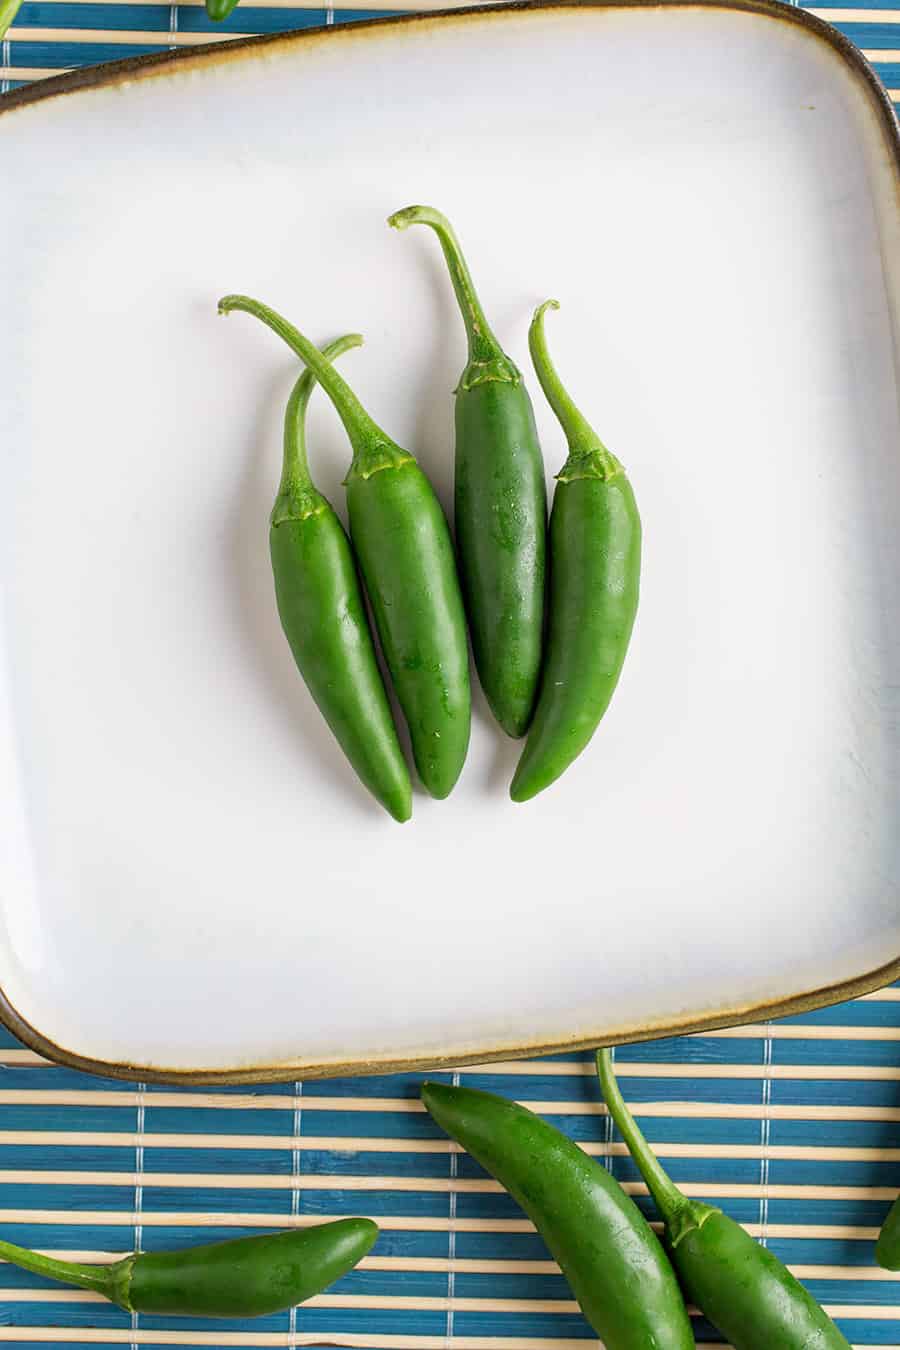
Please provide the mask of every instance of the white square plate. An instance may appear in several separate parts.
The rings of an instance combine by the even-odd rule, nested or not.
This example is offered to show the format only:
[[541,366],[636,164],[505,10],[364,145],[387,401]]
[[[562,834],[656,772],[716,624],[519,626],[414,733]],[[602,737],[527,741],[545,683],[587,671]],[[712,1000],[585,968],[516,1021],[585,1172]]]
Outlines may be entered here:
[[[845,996],[895,976],[900,945],[900,423],[898,419],[898,149],[895,122],[859,57],[807,16],[771,5],[673,5],[503,9],[286,36],[77,78],[9,100],[0,121],[0,182],[7,185],[0,229],[0,904],[0,976],[9,1024],[46,1053],[91,1068],[151,1078],[287,1076],[488,1057],[708,1025]],[[536,301],[560,298],[548,335],[564,380],[632,475],[646,530],[641,610],[621,687],[590,749],[551,791],[521,807],[506,797],[517,750],[490,722],[479,694],[470,757],[454,795],[444,804],[416,795],[413,823],[399,828],[366,798],[312,706],[278,627],[268,559],[267,516],[277,481],[282,410],[297,364],[272,335],[246,316],[216,317],[217,297],[240,289],[273,303],[318,341],[358,328],[368,341],[342,368],[378,420],[417,456],[450,502],[453,386],[465,360],[462,329],[433,237],[390,232],[384,217],[412,200],[435,203],[454,219],[499,338],[527,373],[526,325]],[[317,396],[309,425],[315,475],[340,509],[348,446],[333,411]],[[532,382],[549,475],[563,460],[561,435]]]

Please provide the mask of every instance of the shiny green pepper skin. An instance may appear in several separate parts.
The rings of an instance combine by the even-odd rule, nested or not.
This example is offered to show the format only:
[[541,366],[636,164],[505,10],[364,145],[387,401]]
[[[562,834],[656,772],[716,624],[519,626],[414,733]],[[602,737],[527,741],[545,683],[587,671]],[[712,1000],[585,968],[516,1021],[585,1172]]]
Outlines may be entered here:
[[430,206],[410,206],[389,217],[389,225],[399,229],[422,223],[435,230],[446,261],[468,341],[468,361],[455,392],[455,526],[462,584],[477,671],[491,711],[503,730],[514,739],[524,735],[531,721],[541,667],[544,623],[547,507],[545,473],[531,401],[520,371],[504,352],[487,322],[457,237],[446,217]]
[[470,696],[468,646],[452,542],[445,517],[428,480],[411,457],[399,464],[391,464],[365,474],[365,461],[352,467],[346,482],[350,527],[393,685],[408,724],[417,771],[428,792],[437,799],[445,798],[454,786],[465,759],[470,735]]
[[885,1219],[878,1238],[875,1255],[878,1263],[882,1268],[892,1271],[900,1270],[900,1196],[894,1202]]
[[666,1245],[688,1299],[695,1303],[737,1350],[849,1350],[848,1342],[824,1310],[772,1252],[758,1243],[740,1225],[720,1211],[694,1205],[699,1222],[686,1226],[676,1242],[667,1239]]
[[[308,469],[305,434],[305,412],[316,378],[305,369],[295,384],[285,412],[283,474],[270,521],[270,551],[279,616],[296,664],[313,698],[357,775],[377,800],[397,821],[407,821],[411,813],[411,785],[375,653],[353,554],[343,526],[326,498],[314,487]],[[348,335],[325,348],[323,354],[328,361],[362,341],[357,335]]]
[[239,0],[205,0],[205,6],[208,17],[215,22],[221,22],[228,18],[234,10],[239,2]]
[[455,524],[461,576],[476,665],[489,707],[500,726],[510,737],[519,738],[527,732],[534,710],[543,651],[547,513],[545,476],[530,397],[520,377],[514,382],[492,380],[456,390]]
[[694,1340],[684,1302],[671,1267],[656,1236],[632,1200],[608,1171],[553,1126],[515,1102],[478,1090],[426,1082],[421,1096],[432,1118],[504,1186],[533,1221],[562,1270],[584,1314],[608,1350],[693,1350]]
[[624,664],[638,607],[641,558],[641,522],[631,485],[620,462],[605,447],[565,392],[547,352],[543,329],[543,314],[557,303],[549,300],[537,310],[528,337],[538,378],[567,436],[570,453],[557,479],[550,521],[550,619],[545,660],[536,712],[509,793],[515,802],[526,802],[556,781],[588,745],[612,698]]
[[740,1225],[719,1210],[691,1200],[682,1194],[661,1167],[624,1101],[614,1074],[610,1050],[602,1049],[596,1055],[599,1082],[607,1109],[622,1135],[664,1221],[664,1242],[686,1295],[719,1330],[735,1350],[851,1350],[848,1341],[818,1303],[772,1252],[755,1241]]
[[408,726],[417,771],[426,790],[435,798],[447,797],[463,768],[469,742],[471,706],[465,617],[449,529],[432,487],[410,453],[400,448],[372,420],[338,372],[306,337],[269,307],[245,296],[231,295],[218,302],[221,314],[237,310],[252,314],[278,334],[315,375],[335,406],[349,436],[354,456],[346,480],[351,537],[360,565],[395,690]]
[[316,1295],[350,1271],[369,1252],[378,1235],[378,1227],[368,1218],[348,1218],[307,1228],[240,1238],[171,1252],[134,1253],[112,1264],[89,1265],[58,1260],[0,1240],[0,1257],[33,1272],[98,1293],[129,1312],[221,1318],[247,1318],[281,1311]]

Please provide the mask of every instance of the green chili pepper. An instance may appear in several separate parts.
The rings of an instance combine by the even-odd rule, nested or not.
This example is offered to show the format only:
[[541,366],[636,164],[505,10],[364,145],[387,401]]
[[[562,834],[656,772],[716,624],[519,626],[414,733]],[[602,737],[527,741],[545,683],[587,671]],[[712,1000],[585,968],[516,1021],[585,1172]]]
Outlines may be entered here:
[[239,2],[239,0],[205,0],[205,6],[208,17],[215,22],[219,22],[227,19],[234,10]]
[[171,1252],[135,1253],[108,1265],[88,1265],[51,1258],[0,1239],[0,1258],[48,1278],[96,1292],[127,1311],[161,1314],[245,1318],[282,1311],[319,1293],[351,1270],[368,1253],[379,1233],[375,1222],[365,1218],[348,1218],[309,1228],[242,1238]]
[[526,801],[553,783],[588,745],[612,698],[625,658],[638,606],[641,545],[641,521],[630,484],[621,463],[607,450],[564,390],[547,351],[542,319],[547,307],[558,308],[557,301],[548,301],[537,309],[528,335],[531,354],[542,388],[567,437],[569,454],[557,480],[550,522],[550,621],[547,652],[535,716],[509,792],[514,801]]
[[0,41],[4,38],[22,4],[22,0],[0,0]]
[[344,380],[308,339],[268,307],[245,296],[231,295],[218,302],[222,314],[238,309],[256,316],[278,334],[313,372],[336,407],[350,439],[354,455],[346,481],[351,538],[359,561],[392,680],[409,728],[416,767],[425,788],[437,799],[449,795],[465,761],[470,731],[470,691],[465,620],[449,529],[434,491],[412,455],[395,444],[366,413]]
[[900,1196],[893,1204],[884,1221],[876,1246],[876,1259],[879,1265],[885,1269],[893,1271],[900,1270]]
[[[406,821],[411,815],[411,782],[397,736],[368,625],[353,554],[344,529],[328,501],[316,489],[309,475],[305,439],[305,413],[316,378],[305,369],[295,384],[285,412],[282,479],[270,519],[270,549],[278,608],[282,626],[307,687],[361,781],[396,820]],[[355,334],[338,339],[322,351],[328,362],[363,340]]]
[[717,1209],[688,1199],[681,1193],[661,1167],[627,1107],[614,1076],[609,1050],[597,1051],[597,1068],[604,1101],[647,1185],[665,1224],[665,1242],[687,1298],[697,1305],[736,1350],[851,1350],[847,1341],[822,1308],[771,1251],[757,1243],[741,1226]]
[[415,223],[428,224],[438,236],[462,315],[468,342],[468,362],[456,389],[455,526],[462,584],[472,637],[475,662],[488,703],[499,724],[511,737],[523,737],[531,721],[540,671],[543,638],[547,509],[545,474],[531,401],[519,370],[501,348],[484,315],[458,241],[449,221],[438,211],[426,206],[411,206],[390,216],[389,225],[402,230]]
[[659,1242],[640,1211],[609,1172],[553,1126],[515,1102],[479,1090],[424,1083],[421,1099],[436,1122],[501,1182],[534,1223],[563,1272],[587,1320],[610,1350],[693,1350],[694,1338],[676,1278]]

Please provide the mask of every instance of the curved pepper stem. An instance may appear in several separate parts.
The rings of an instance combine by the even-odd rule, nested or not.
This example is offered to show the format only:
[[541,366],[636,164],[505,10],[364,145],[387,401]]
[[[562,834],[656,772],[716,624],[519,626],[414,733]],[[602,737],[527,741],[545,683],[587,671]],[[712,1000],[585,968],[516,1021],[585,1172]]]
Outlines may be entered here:
[[383,468],[398,467],[413,460],[413,456],[396,445],[378,426],[365,410],[343,378],[308,338],[270,307],[247,296],[235,294],[222,298],[217,307],[223,316],[235,310],[249,313],[264,323],[284,341],[316,376],[322,387],[331,399],[346,429],[354,454],[351,472],[367,477]]
[[96,1292],[129,1311],[128,1291],[134,1258],[133,1254],[111,1264],[90,1265],[71,1262],[44,1255],[0,1239],[0,1257],[10,1263],[42,1276]]
[[[285,412],[284,425],[282,474],[277,496],[270,518],[272,525],[294,519],[301,519],[319,509],[322,500],[313,483],[309,472],[306,441],[306,409],[317,380],[315,374],[307,368],[299,376],[290,395]],[[364,339],[358,334],[346,334],[321,349],[322,356],[330,362],[349,349],[362,345]]]
[[469,352],[469,360],[460,382],[460,388],[467,390],[481,383],[496,381],[517,384],[521,379],[521,374],[513,362],[506,356],[491,329],[482,308],[467,264],[457,237],[448,219],[435,208],[415,204],[401,210],[388,217],[388,223],[392,228],[404,230],[413,224],[426,224],[435,231],[446,261],[465,327]]
[[622,466],[615,456],[608,450],[579,410],[564,387],[549,354],[544,327],[544,316],[547,310],[560,308],[558,300],[549,299],[536,309],[529,331],[529,348],[536,373],[544,393],[566,436],[569,452],[568,460],[557,476],[560,481],[565,482],[578,478],[593,477],[605,481],[623,472]]
[[667,1227],[670,1240],[675,1246],[690,1229],[699,1227],[715,1210],[703,1204],[693,1202],[680,1191],[664,1170],[655,1156],[625,1102],[614,1074],[610,1051],[606,1048],[596,1051],[596,1068],[604,1101],[634,1160]]

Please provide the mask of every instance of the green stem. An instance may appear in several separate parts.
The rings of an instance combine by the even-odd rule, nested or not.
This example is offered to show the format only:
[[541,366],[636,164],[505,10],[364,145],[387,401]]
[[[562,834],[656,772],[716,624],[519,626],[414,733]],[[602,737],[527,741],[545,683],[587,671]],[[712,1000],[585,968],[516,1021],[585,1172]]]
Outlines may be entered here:
[[569,450],[569,459],[558,477],[563,482],[579,477],[599,477],[605,481],[623,471],[620,463],[605,446],[577,407],[564,387],[549,354],[544,327],[544,315],[548,309],[559,309],[559,301],[550,298],[536,309],[529,331],[529,347],[536,373],[544,393],[565,434]]
[[322,387],[331,399],[345,427],[354,452],[354,465],[365,477],[381,468],[392,467],[411,461],[413,457],[392,442],[368,414],[345,381],[313,343],[270,307],[247,296],[235,294],[222,298],[217,307],[223,316],[235,310],[251,314],[265,324],[283,340],[315,375]]
[[0,0],[0,41],[4,38],[22,4],[22,0]]
[[[306,442],[306,409],[317,380],[315,374],[306,367],[297,380],[288,401],[284,419],[283,457],[281,481],[270,521],[274,525],[290,519],[302,519],[321,507],[321,498],[314,486],[309,472]],[[360,334],[348,334],[337,339],[323,348],[321,354],[330,363],[347,350],[362,345],[363,339]]]
[[91,1265],[70,1262],[46,1256],[4,1240],[0,1240],[0,1258],[29,1271],[61,1282],[97,1292],[121,1306],[128,1308],[127,1295],[131,1269],[134,1259],[133,1255],[111,1264]]
[[404,230],[413,224],[426,224],[435,231],[446,261],[465,327],[469,353],[469,363],[461,381],[461,387],[467,389],[489,380],[518,383],[522,376],[514,363],[506,356],[491,329],[482,308],[467,264],[457,237],[448,219],[434,207],[415,205],[396,212],[387,219],[392,228]]
[[613,1071],[611,1054],[607,1048],[596,1051],[596,1066],[602,1094],[608,1110],[620,1132],[653,1198],[662,1217],[667,1225],[677,1224],[681,1216],[692,1204],[678,1189],[665,1172],[651,1150],[645,1138],[624,1101]]

